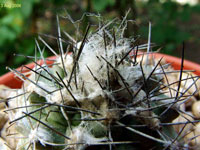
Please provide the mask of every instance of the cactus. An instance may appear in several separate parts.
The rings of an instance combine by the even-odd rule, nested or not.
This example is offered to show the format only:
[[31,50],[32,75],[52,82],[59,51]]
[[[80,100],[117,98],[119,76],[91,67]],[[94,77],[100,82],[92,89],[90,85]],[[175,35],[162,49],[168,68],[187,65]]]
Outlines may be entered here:
[[[124,19],[120,25],[110,22],[104,25],[100,26],[96,32],[90,32],[90,26],[89,24],[81,42],[72,40],[72,53],[64,53],[60,31],[59,23],[59,19],[57,16],[58,25],[59,47],[60,55],[57,56],[53,64],[49,66],[45,62],[42,66],[33,60],[36,67],[32,69],[25,66],[30,72],[28,78],[22,73],[14,69],[9,69],[24,81],[22,88],[17,91],[17,96],[8,101],[9,108],[5,111],[9,113],[10,123],[14,126],[17,133],[14,137],[17,138],[17,150],[76,150],[86,150],[95,149],[99,150],[108,149],[113,150],[160,149],[180,149],[188,146],[181,135],[181,131],[177,133],[173,125],[179,125],[179,122],[172,122],[181,113],[186,113],[181,108],[182,104],[190,96],[194,95],[195,93],[185,96],[190,87],[194,87],[197,77],[192,77],[193,83],[184,91],[180,90],[183,69],[180,70],[179,76],[179,80],[170,83],[167,79],[170,75],[170,65],[165,63],[162,59],[158,60],[154,60],[150,51],[151,44],[137,45],[137,39],[133,38],[124,38],[124,32],[127,21]],[[37,49],[41,54],[41,58],[46,62],[37,40],[36,42]],[[41,37],[39,38],[52,52],[52,49],[44,41]],[[185,121],[183,128],[192,121]],[[147,52],[141,52],[142,49],[147,49]]]

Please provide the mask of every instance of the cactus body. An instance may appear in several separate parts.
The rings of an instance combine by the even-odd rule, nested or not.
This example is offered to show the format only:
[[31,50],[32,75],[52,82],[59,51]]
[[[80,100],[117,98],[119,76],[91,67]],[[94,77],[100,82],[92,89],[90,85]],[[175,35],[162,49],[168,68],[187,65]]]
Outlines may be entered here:
[[[111,33],[109,26],[105,25],[94,33],[89,33],[89,27],[81,43],[77,41],[77,46],[73,49],[73,53],[64,54],[62,49],[60,50],[61,54],[50,67],[45,64],[41,66],[36,65],[28,80],[25,80],[23,88],[19,89],[18,93],[27,93],[19,96],[10,103],[16,103],[18,107],[24,107],[10,111],[10,115],[20,136],[24,136],[17,143],[17,149],[21,150],[30,149],[35,150],[54,149],[61,150],[65,149],[76,150],[95,149],[99,150],[104,149],[122,150],[151,149],[160,149],[164,148],[171,149],[175,149],[185,145],[182,138],[178,138],[178,134],[175,130],[172,125],[167,126],[166,123],[171,123],[178,115],[180,111],[179,103],[184,100],[178,95],[169,95],[170,90],[178,92],[176,88],[169,87],[164,79],[169,65],[162,64],[161,60],[152,60],[153,58],[144,53],[135,57],[138,49],[146,49],[149,45],[136,45],[135,38],[125,38],[123,34],[124,26],[120,27],[116,26],[114,30],[118,30],[115,34]],[[140,56],[145,58],[139,60],[135,58]],[[18,73],[19,77],[24,75]]]

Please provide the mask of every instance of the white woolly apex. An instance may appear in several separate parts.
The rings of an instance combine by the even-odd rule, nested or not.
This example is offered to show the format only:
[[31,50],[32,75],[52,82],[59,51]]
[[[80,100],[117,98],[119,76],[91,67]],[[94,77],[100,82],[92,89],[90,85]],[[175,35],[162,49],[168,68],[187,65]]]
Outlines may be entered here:
[[68,144],[78,143],[82,143],[81,144],[77,144],[72,146],[74,149],[79,150],[83,150],[89,145],[96,144],[102,141],[108,140],[105,138],[96,138],[89,133],[85,128],[81,127],[76,127],[78,128],[74,128],[70,136],[71,141],[70,139],[68,142]]
[[[123,66],[118,69],[119,72],[125,80],[129,85],[134,85],[134,83],[138,80],[142,78],[142,74],[141,69],[139,65],[135,65],[137,66],[129,66],[123,67]],[[124,84],[120,82],[121,86],[122,85]],[[119,81],[121,81],[120,79]]]
[[[64,62],[66,71],[68,72],[66,73],[70,73],[72,70],[74,60],[73,59],[72,55],[69,53],[70,54],[65,54],[67,55],[63,57]],[[61,56],[59,57],[57,57],[56,62],[57,63],[58,63],[60,67],[63,67],[62,62]]]
[[[111,65],[115,66],[115,57],[117,56],[119,60],[123,55],[129,51],[131,46],[130,46],[133,39],[124,38],[116,37],[116,48],[113,43],[113,38],[107,29],[105,33],[107,37],[108,34],[108,41],[106,47],[105,51],[105,46],[103,32],[104,31],[100,30],[96,33],[90,34],[87,39],[88,39],[83,48],[82,52],[78,61],[78,71],[76,72],[78,89],[77,91],[74,83],[74,78],[70,84],[72,88],[73,96],[79,101],[86,99],[93,99],[99,96],[105,97],[106,90],[103,91],[99,84],[94,78],[95,77],[104,85],[108,78],[107,71],[108,66],[106,61],[101,57],[104,57]],[[123,78],[132,86],[142,75],[139,66],[131,66],[131,64],[123,63],[125,64],[120,65],[118,69]],[[71,73],[74,64],[74,60],[72,54],[67,54],[66,57],[63,57],[65,69],[68,75],[64,80],[67,86]],[[71,97],[68,92],[64,92],[62,89],[64,100],[74,101]],[[51,101],[55,101],[53,97],[57,97],[57,101],[61,102],[61,97],[59,93],[53,94],[52,100],[48,99]],[[84,83],[85,95],[80,90],[82,87],[83,81]],[[59,57],[57,61],[63,68],[61,57]],[[110,74],[117,73],[112,69],[110,69]],[[77,49],[81,48],[80,47],[81,43],[80,41],[77,45]],[[112,81],[112,75],[111,78]],[[120,84],[123,85],[123,83]]]

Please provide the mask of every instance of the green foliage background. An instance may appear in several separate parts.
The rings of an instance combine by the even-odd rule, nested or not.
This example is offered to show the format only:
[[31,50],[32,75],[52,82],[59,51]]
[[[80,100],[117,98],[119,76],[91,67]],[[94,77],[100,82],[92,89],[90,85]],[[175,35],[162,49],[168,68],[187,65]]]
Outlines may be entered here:
[[[71,16],[75,20],[80,18],[84,12],[100,13],[105,19],[122,18],[130,7],[131,10],[127,18],[135,20],[134,24],[129,25],[126,34],[128,36],[133,36],[140,35],[143,40],[139,41],[142,43],[147,40],[148,32],[148,24],[150,20],[152,24],[152,41],[159,46],[155,48],[163,47],[161,52],[176,55],[180,49],[183,41],[186,41],[191,49],[196,49],[200,43],[199,33],[200,14],[200,4],[193,6],[187,5],[189,4],[182,5],[170,0],[150,0],[145,2],[140,0],[61,0],[0,0],[0,4],[7,3],[17,3],[21,4],[21,8],[10,8],[0,7],[0,67],[1,65],[0,75],[8,71],[4,69],[8,66],[15,68],[30,61],[23,57],[13,56],[14,53],[19,54],[29,55],[33,56],[35,47],[35,39],[38,35],[38,33],[48,34],[57,36],[56,13],[65,16],[67,11]],[[70,34],[74,35],[75,32],[71,25],[67,24],[63,18],[60,22],[62,29],[67,30]],[[58,49],[56,40],[43,37],[56,51]],[[87,24],[87,21],[93,21],[89,19],[84,19],[82,26],[83,31]],[[45,55],[49,56],[53,54],[45,50]]]

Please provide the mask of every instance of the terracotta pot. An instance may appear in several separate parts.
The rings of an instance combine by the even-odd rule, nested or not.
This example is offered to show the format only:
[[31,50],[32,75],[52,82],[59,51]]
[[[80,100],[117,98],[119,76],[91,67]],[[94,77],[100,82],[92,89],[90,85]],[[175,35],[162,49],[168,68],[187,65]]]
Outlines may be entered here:
[[[0,84],[3,84],[11,88],[20,88],[23,82],[12,73],[10,72],[0,77]],[[158,59],[162,57],[166,60],[167,63],[171,63],[171,64],[176,70],[180,69],[181,63],[181,59],[173,56],[171,56],[164,54],[159,53],[155,53],[150,55],[156,56],[154,57]],[[193,72],[197,75],[200,75],[200,65],[187,60],[184,60],[184,69],[187,70],[195,70],[195,72]],[[23,68],[23,66],[17,69],[18,71],[27,72],[28,70]],[[33,63],[30,64],[26,65],[27,67],[32,68],[36,65]],[[48,64],[52,64],[54,62],[52,61],[48,61],[47,59],[46,63]],[[54,59],[57,57],[53,56],[51,57],[48,58],[50,59]],[[43,61],[39,61],[39,64],[43,64]]]
[[[181,59],[176,57],[164,54],[158,53],[154,54],[153,54],[156,58],[160,58],[162,57],[167,61],[165,62],[171,63],[171,64],[175,70],[179,70],[181,66]],[[184,70],[192,70],[196,71],[194,72],[196,75],[200,75],[200,65],[196,63],[186,60],[184,60]]]
[[[17,77],[16,76],[14,73],[10,72],[9,72],[4,75],[0,77],[0,84],[2,84],[14,89],[17,88],[21,88],[23,82]],[[56,58],[56,56],[51,56],[53,57],[49,57],[47,61],[46,59],[46,64],[53,64],[51,63],[55,62],[50,60],[55,60]],[[16,70],[23,73],[28,72],[29,70],[25,68],[23,66],[16,69]],[[27,65],[24,65],[32,69],[33,67],[34,69],[35,63],[31,63]],[[41,60],[37,62],[37,63],[41,65],[45,62]]]

